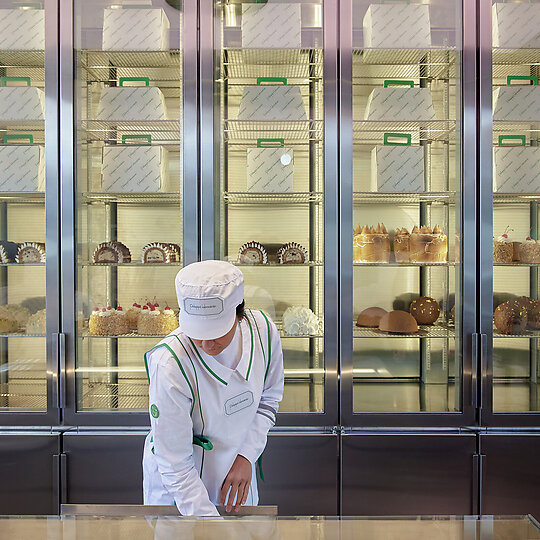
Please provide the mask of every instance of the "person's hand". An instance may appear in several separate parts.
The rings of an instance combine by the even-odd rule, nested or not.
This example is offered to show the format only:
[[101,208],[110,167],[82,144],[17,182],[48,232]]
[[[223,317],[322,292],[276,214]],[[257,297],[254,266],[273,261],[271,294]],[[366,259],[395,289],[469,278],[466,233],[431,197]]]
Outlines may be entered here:
[[229,514],[234,507],[235,512],[239,511],[240,506],[245,504],[249,491],[252,475],[252,466],[249,460],[238,454],[223,483],[220,496],[220,504],[224,507],[228,492],[229,494],[226,506],[226,510]]

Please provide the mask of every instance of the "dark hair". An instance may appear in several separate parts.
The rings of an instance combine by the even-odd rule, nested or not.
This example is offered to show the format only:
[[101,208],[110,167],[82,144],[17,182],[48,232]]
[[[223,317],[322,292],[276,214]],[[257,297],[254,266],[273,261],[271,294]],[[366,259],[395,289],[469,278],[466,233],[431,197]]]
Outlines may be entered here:
[[236,315],[239,321],[240,321],[244,318],[245,314],[245,300],[243,300],[241,304],[239,304],[236,308]]

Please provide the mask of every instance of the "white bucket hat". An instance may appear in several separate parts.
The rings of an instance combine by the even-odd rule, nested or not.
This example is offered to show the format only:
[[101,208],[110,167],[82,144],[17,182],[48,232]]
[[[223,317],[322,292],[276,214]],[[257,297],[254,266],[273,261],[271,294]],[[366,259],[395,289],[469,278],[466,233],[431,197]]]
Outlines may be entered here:
[[244,280],[242,272],[235,266],[225,261],[207,260],[188,265],[178,272],[175,281],[176,291],[180,310],[179,319],[179,327],[184,334],[191,338],[201,340],[210,340],[222,337],[232,329],[236,316],[236,307],[244,301]]

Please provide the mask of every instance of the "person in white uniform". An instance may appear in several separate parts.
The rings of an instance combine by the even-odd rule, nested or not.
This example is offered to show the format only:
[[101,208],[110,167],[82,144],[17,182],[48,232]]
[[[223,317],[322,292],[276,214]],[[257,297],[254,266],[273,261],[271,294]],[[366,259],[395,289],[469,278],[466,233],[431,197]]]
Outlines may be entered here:
[[187,516],[218,516],[216,505],[227,505],[227,511],[238,510],[241,505],[258,505],[256,465],[266,445],[268,431],[274,424],[283,393],[284,375],[281,342],[276,326],[264,312],[244,309],[244,280],[241,271],[232,264],[222,261],[203,261],[186,266],[176,276],[175,284],[180,310],[179,327],[144,356],[149,383],[149,406],[151,430],[145,441],[143,460],[143,495],[145,505],[176,505],[181,514]]

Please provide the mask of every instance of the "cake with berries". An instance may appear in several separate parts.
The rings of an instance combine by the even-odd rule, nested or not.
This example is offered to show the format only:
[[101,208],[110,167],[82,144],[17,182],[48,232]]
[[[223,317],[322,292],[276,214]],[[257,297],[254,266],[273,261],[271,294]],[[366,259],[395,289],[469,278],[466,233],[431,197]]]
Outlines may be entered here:
[[142,307],[142,305],[135,302],[127,311],[127,320],[130,330],[136,331],[138,324],[138,320]]
[[519,245],[519,261],[523,263],[540,263],[540,244],[529,236]]
[[509,233],[504,233],[495,240],[495,238],[493,242],[493,263],[509,263],[513,262],[514,249],[513,248],[513,243],[508,234]]
[[167,305],[163,311],[159,309],[157,305],[153,304],[148,304],[143,306],[138,318],[137,333],[144,335],[167,335],[178,327],[178,320],[173,310]]

